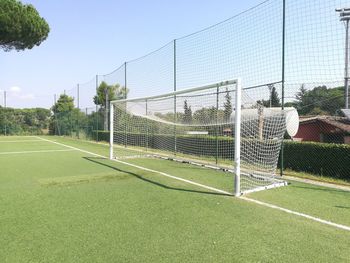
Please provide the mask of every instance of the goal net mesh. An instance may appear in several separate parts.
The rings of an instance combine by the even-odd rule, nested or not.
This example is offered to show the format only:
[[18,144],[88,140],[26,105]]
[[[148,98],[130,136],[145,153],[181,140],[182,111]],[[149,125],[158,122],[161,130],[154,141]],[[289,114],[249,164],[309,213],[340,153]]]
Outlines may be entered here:
[[[230,81],[199,88],[153,97],[122,100],[113,102],[113,157],[117,159],[147,157],[161,157],[219,168],[230,172],[234,172],[236,89],[237,85],[235,81]],[[241,171],[240,182],[240,188],[242,193],[283,183],[276,176],[276,170],[282,141],[286,128],[286,119],[285,114],[281,109],[265,108],[249,96],[243,88],[241,99],[241,130],[240,135],[241,139],[240,148],[241,156],[240,167]]]

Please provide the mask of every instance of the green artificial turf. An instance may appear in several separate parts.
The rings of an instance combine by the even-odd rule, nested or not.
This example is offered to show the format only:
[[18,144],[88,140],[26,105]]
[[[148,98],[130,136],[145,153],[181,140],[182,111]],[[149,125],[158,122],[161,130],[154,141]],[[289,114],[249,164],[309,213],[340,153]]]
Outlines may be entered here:
[[[347,262],[350,257],[350,232],[345,231],[229,196],[223,195],[146,171],[77,151],[10,155],[0,155],[0,257],[2,262]],[[341,193],[315,189],[309,185],[297,183],[283,188],[249,195],[254,198],[305,211],[309,207],[310,214],[329,217],[339,210],[323,211],[336,204],[346,207],[349,196]],[[153,159],[130,160],[130,162],[210,185],[222,189],[232,189],[232,179],[229,174],[169,161]],[[46,138],[107,156],[108,146],[55,137]],[[52,149],[61,149],[65,147],[45,142],[31,148],[25,142],[25,150]],[[342,212],[332,218],[339,223],[348,223],[346,208],[337,208]],[[4,152],[0,143],[0,152]],[[14,144],[12,150],[18,150]]]

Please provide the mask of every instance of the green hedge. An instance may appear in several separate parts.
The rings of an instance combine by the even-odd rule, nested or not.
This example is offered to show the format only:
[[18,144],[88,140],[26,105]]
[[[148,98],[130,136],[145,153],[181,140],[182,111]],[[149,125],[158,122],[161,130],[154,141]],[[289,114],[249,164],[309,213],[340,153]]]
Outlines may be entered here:
[[329,176],[330,177],[350,180],[350,146],[342,144],[314,143],[316,142],[285,142],[284,147],[284,167],[295,171],[311,173],[317,175]]
[[[215,136],[205,137],[199,136],[181,135],[177,136],[176,146],[177,152],[202,156],[216,156],[216,151],[217,143],[220,150],[218,158],[232,158],[233,148],[233,139],[229,137],[219,137],[218,143]],[[136,146],[147,147],[154,149],[164,150],[168,151],[171,149],[175,149],[175,143],[173,135],[165,134],[159,134],[151,136],[147,136],[146,134],[132,133],[114,132],[115,139],[117,137],[120,144],[124,144],[132,146]],[[96,140],[109,142],[109,132],[103,131],[93,131],[94,137]],[[188,145],[204,145],[207,147],[188,147]]]
[[[329,176],[330,177],[350,180],[350,145],[307,142],[297,142],[285,141],[284,146],[284,168],[299,172],[305,172],[317,175]],[[219,148],[218,158],[233,159],[234,146],[232,137],[218,136],[218,143],[215,136],[207,136],[179,135],[177,138],[177,151],[186,154],[215,157],[217,144]],[[126,134],[122,132],[115,132],[114,136],[123,144],[146,147],[162,150],[175,149],[174,137],[171,135],[154,135],[147,138],[145,134],[131,133]],[[97,140],[109,142],[109,132],[103,131],[94,131],[94,136]],[[261,143],[260,149],[263,153],[269,145]],[[188,147],[188,145],[205,145],[205,147]]]
[[93,130],[92,133],[92,139],[98,141],[102,141],[109,142],[109,131]]

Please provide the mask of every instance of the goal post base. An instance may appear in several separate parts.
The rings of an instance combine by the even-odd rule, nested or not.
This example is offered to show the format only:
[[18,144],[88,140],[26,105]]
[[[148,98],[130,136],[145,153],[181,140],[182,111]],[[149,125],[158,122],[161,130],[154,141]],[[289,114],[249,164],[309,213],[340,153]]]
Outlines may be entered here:
[[281,187],[289,185],[288,184],[288,182],[284,181],[279,181],[281,182],[277,182],[270,185],[265,186],[255,187],[254,189],[246,190],[241,192],[241,195],[243,195],[256,192],[272,189]]

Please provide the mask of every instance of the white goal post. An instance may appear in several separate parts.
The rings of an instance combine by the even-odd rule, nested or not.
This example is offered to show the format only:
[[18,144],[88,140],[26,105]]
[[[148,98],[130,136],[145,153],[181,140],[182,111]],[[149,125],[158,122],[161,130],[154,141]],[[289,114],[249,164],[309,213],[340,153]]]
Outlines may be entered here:
[[286,120],[297,121],[294,108],[288,108],[284,110],[280,108],[265,108],[254,98],[254,92],[242,88],[240,79],[236,79],[203,86],[155,96],[110,101],[110,159],[117,159],[158,157],[220,169],[234,173],[234,194],[238,196],[245,193],[286,185],[284,181],[276,176],[277,163],[284,134],[287,128],[294,129],[298,125],[288,124]]

